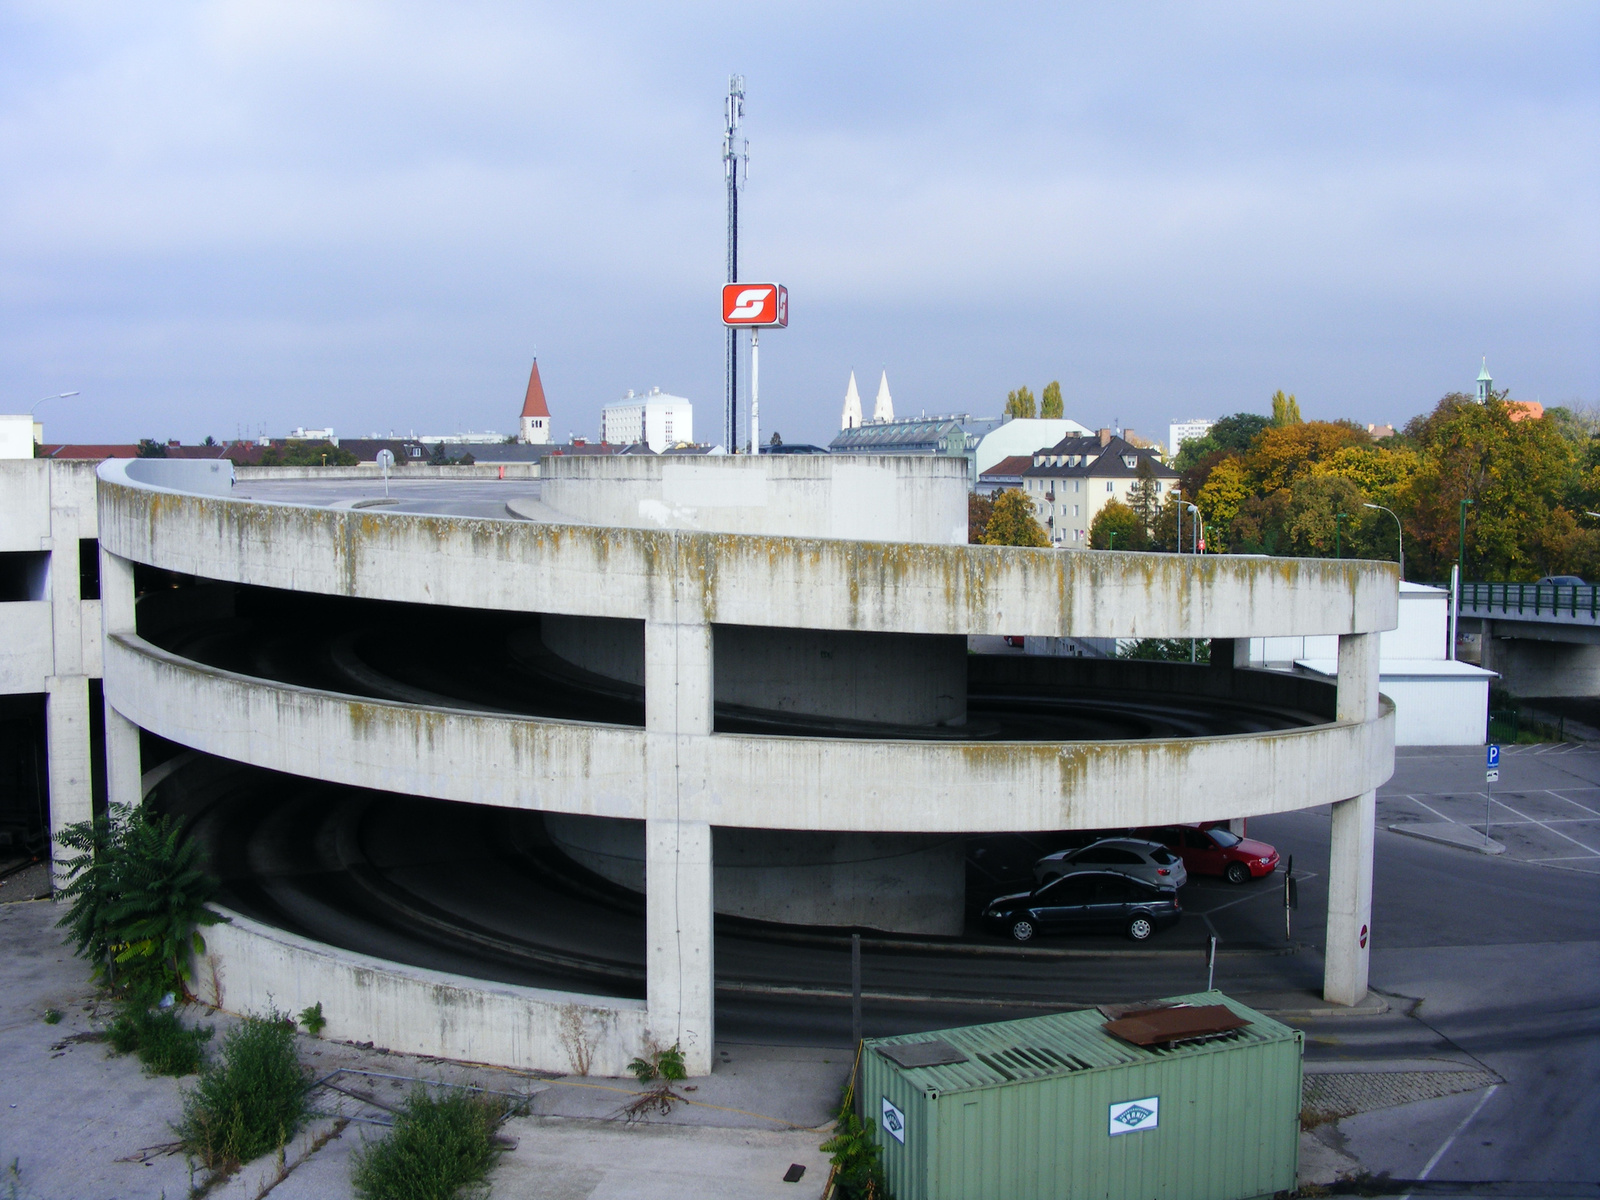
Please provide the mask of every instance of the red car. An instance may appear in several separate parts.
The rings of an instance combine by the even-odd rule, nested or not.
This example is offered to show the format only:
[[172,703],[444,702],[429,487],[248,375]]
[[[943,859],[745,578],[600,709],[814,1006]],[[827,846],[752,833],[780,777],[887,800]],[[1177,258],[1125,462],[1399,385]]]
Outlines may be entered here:
[[1138,830],[1138,836],[1159,842],[1178,854],[1190,874],[1221,876],[1233,883],[1240,884],[1272,873],[1279,861],[1279,854],[1271,845],[1236,835],[1224,827],[1204,827],[1194,824]]

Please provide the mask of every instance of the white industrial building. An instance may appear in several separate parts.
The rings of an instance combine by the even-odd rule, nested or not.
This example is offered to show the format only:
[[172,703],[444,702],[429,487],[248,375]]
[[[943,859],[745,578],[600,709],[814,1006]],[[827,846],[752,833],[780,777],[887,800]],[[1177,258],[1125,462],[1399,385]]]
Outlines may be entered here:
[[[1445,589],[1405,582],[1400,583],[1398,626],[1381,634],[1379,667],[1382,693],[1396,705],[1396,745],[1480,745],[1486,740],[1489,686],[1498,673],[1453,659],[1449,652],[1449,594]],[[1313,636],[1251,639],[1250,665],[1283,670],[1298,669],[1331,678],[1337,675],[1337,638]]]
[[630,445],[642,443],[658,454],[679,444],[694,443],[692,405],[687,399],[661,392],[660,388],[651,388],[647,394],[636,397],[632,391],[621,401],[603,407],[600,441],[614,445]]

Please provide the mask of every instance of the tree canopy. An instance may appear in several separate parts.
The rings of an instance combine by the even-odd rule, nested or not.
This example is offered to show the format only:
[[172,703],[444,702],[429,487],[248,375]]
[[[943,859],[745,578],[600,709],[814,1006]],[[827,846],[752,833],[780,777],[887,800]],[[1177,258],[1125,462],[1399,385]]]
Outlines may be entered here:
[[1064,414],[1064,406],[1059,381],[1052,381],[1043,388],[1040,404],[1040,417],[1046,419],[1061,419]]
[[1034,517],[1032,504],[1022,492],[1016,489],[1006,489],[995,495],[983,536],[984,544],[1033,547],[1048,547],[1050,542],[1043,528]]
[[1015,419],[1029,419],[1036,417],[1036,404],[1034,395],[1028,387],[1024,386],[1008,393],[1004,412],[1006,416]]

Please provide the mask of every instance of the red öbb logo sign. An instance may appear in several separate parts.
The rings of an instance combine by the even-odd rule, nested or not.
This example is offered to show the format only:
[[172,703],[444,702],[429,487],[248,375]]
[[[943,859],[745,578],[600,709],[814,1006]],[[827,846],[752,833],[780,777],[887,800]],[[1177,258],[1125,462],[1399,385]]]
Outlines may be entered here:
[[732,283],[724,285],[722,292],[722,320],[725,325],[757,327],[786,327],[788,316],[787,288],[780,284]]

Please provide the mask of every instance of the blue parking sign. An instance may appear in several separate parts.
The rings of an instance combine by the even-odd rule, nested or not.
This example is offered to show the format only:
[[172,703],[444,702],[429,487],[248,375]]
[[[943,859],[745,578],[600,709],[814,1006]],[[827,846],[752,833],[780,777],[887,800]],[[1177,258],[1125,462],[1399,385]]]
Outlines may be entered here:
[[1498,767],[1500,756],[1500,746],[1495,744],[1488,744],[1486,748],[1486,767],[1490,769]]

